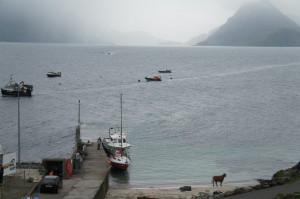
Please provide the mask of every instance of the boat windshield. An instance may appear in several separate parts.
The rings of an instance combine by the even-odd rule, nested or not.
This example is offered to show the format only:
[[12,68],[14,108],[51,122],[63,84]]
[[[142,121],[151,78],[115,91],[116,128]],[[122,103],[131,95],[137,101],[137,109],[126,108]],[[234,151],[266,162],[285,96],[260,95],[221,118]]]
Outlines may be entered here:
[[[118,139],[118,143],[121,143],[122,139]],[[126,141],[125,137],[124,139],[123,137],[123,143],[127,142]]]

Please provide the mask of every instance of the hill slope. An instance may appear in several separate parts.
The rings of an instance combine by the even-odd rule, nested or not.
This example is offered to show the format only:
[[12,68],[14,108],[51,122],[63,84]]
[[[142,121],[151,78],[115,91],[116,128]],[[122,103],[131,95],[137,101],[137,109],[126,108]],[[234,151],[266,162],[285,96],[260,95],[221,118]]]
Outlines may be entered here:
[[218,46],[300,46],[300,27],[277,9],[271,4],[265,1],[250,3],[246,4],[239,9],[234,16],[228,19],[226,23],[222,26],[206,40],[197,44],[197,45]]

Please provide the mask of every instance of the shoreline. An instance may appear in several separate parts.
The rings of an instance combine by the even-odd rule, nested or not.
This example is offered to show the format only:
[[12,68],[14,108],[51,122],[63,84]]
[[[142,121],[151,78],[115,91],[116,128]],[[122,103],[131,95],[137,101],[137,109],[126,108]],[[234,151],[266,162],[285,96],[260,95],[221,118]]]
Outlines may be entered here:
[[[110,186],[111,189],[154,189],[175,189],[184,186],[190,186],[196,188],[209,187],[213,187],[212,183],[206,183],[192,184],[184,183],[186,184],[180,183],[182,184],[176,183],[172,184],[161,184],[157,185],[153,184],[145,185],[139,185],[141,186],[134,185],[122,186],[124,185],[119,186],[115,185]],[[241,181],[235,182],[237,181],[231,181],[227,182],[226,179],[225,179],[223,183],[223,186],[227,185],[238,186],[254,186],[258,184],[260,183],[256,180],[246,181]],[[219,188],[219,183],[218,186]]]
[[[170,188],[147,188],[115,189],[113,188],[109,189],[106,195],[106,199],[121,199],[133,198],[156,199],[160,198],[169,199],[203,199],[210,198],[213,194],[216,198],[220,198],[228,196],[232,196],[232,198],[243,198],[245,197],[250,199],[254,198],[258,198],[260,194],[264,194],[265,198],[274,198],[278,194],[282,193],[283,191],[287,191],[288,194],[295,194],[294,191],[299,191],[300,177],[300,160],[296,165],[290,168],[284,170],[280,170],[276,172],[273,176],[271,180],[262,179],[258,179],[258,184],[227,183],[223,183],[223,186],[214,187],[210,185],[189,186],[187,190],[186,187]],[[235,197],[234,195],[238,195],[241,194],[245,194],[244,197],[240,196]]]
[[110,188],[107,193],[106,195],[106,199],[136,198],[141,197],[157,198],[174,199],[190,199],[194,196],[199,196],[200,193],[204,193],[209,195],[213,195],[214,192],[220,192],[224,193],[226,192],[233,191],[238,188],[251,189],[252,184],[246,184],[232,183],[226,184],[226,183],[222,185],[224,186],[213,187],[211,183],[211,185],[199,185],[191,186],[191,191],[180,191],[179,187],[164,187],[158,188],[154,187],[144,188],[130,188],[126,189],[118,188]]

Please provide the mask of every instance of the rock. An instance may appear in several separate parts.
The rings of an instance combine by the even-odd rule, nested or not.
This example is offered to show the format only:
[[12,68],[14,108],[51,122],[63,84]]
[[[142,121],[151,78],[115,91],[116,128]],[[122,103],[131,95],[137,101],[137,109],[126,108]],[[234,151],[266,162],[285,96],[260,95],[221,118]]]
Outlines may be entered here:
[[226,197],[234,195],[234,192],[232,191],[228,191],[224,193],[224,197]]
[[215,191],[214,190],[213,195],[218,195],[222,193],[221,191]]
[[263,189],[268,188],[271,186],[268,184],[262,184],[261,186]]
[[199,192],[199,195],[197,196],[194,195],[191,199],[212,199],[213,197],[208,193],[203,192]]
[[246,189],[242,188],[236,188],[233,192],[234,195],[241,194],[247,192]]
[[261,186],[259,185],[254,185],[256,186],[251,186],[252,189],[256,190],[260,190],[261,188]]
[[293,167],[291,168],[294,169],[300,170],[300,161]]
[[35,180],[31,177],[30,176],[27,180],[28,183],[33,183],[34,181]]
[[191,191],[192,190],[191,186],[184,186],[179,188],[181,192],[187,191]]

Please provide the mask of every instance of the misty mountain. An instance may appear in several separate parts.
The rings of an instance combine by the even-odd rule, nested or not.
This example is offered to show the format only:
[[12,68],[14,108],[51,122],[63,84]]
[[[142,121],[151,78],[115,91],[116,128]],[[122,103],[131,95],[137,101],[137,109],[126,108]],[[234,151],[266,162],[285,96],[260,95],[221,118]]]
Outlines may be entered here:
[[[59,43],[63,42],[67,43],[80,42],[84,42],[86,38],[83,38],[83,31],[79,31],[78,23],[75,22],[74,19],[71,21],[72,18],[66,14],[64,18],[63,18],[57,14],[47,14],[41,10],[38,12],[35,10],[32,11],[21,4],[14,4],[13,1],[2,1],[0,8],[0,41],[7,42],[39,42],[52,43],[54,42]],[[71,23],[64,23],[69,20]]]
[[208,35],[206,34],[201,34],[201,35],[194,37],[188,41],[187,40],[186,45],[191,45],[189,46],[195,45],[200,42],[205,41],[208,37]]
[[78,41],[81,42],[79,35],[76,34],[76,32],[72,32],[73,28],[71,27],[61,26],[53,24],[46,23],[38,26],[35,24],[23,18],[13,18],[11,19],[0,17],[0,41],[7,42],[41,42],[50,43],[54,42],[58,43],[62,42],[66,42],[70,43]]
[[197,45],[214,46],[300,46],[300,27],[270,3],[266,1],[262,1],[260,2],[248,3],[241,7],[235,14],[235,15],[228,19],[226,23],[217,30],[204,41],[197,44]]
[[298,16],[292,15],[288,15],[289,18],[293,21],[299,26],[300,26],[300,17]]
[[42,22],[37,22],[31,18],[21,17],[16,16],[10,17],[8,16],[2,17],[0,12],[0,41],[5,42],[17,42],[60,43],[93,43],[104,44],[135,45],[157,45],[164,41],[151,35],[143,32],[119,32],[109,27],[102,28],[94,27],[87,27],[83,24],[72,25],[67,23],[51,22],[51,20],[46,20]]
[[30,6],[34,4],[26,4],[25,2],[4,1],[0,3],[0,42],[11,42],[56,43],[88,43],[109,44],[132,45],[157,45],[165,41],[144,32],[120,32],[112,28],[108,25],[97,23],[96,18],[89,20],[83,19],[71,12],[69,13],[60,11],[54,12],[57,7],[48,9],[52,4],[50,3],[48,7],[44,6],[43,2],[35,1],[35,6],[39,9],[34,9]]

